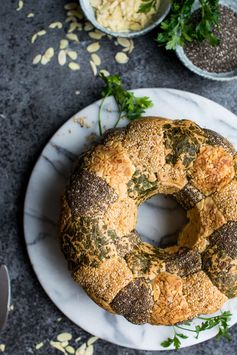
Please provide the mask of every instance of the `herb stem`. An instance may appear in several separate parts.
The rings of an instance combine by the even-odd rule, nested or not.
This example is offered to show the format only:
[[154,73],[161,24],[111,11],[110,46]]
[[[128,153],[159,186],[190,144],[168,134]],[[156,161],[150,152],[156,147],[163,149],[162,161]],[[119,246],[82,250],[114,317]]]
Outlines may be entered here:
[[196,331],[191,329],[187,328],[177,325],[175,325],[175,327],[183,330],[196,333]]
[[102,108],[104,104],[105,100],[107,97],[106,95],[101,101],[100,105],[99,105],[98,120],[99,133],[101,137],[103,135],[102,124],[101,116]]

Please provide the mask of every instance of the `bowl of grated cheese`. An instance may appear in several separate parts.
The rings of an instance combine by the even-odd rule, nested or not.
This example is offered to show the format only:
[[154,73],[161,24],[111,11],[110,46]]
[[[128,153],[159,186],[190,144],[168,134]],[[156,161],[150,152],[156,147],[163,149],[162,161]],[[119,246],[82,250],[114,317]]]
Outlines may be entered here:
[[80,5],[82,10],[89,21],[99,30],[106,33],[110,36],[131,38],[143,35],[150,31],[163,21],[163,20],[167,15],[170,9],[171,4],[171,0],[80,0]]

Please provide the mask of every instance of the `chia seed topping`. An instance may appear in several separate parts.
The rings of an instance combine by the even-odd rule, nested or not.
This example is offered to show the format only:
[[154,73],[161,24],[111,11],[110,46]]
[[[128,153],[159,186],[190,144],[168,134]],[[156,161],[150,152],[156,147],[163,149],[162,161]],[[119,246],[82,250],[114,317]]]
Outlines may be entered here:
[[[228,72],[237,69],[237,15],[234,11],[229,8],[225,6],[220,6],[220,28],[214,28],[213,33],[218,37],[220,41],[219,45],[215,46],[210,45],[207,41],[200,42],[194,41],[186,45],[184,49],[185,53],[191,62],[196,66],[206,71],[219,73],[224,72]],[[193,16],[193,20],[199,16],[199,11],[197,10]]]

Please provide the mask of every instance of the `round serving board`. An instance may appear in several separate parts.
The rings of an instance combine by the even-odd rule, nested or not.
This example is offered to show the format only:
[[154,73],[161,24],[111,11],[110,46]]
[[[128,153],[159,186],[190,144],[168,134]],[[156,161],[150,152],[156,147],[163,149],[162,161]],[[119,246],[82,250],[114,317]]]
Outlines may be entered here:
[[[165,350],[160,344],[166,339],[173,336],[173,328],[168,326],[134,325],[128,322],[123,317],[110,314],[99,307],[87,296],[80,286],[73,281],[68,271],[66,262],[59,248],[57,237],[57,224],[59,213],[60,196],[63,191],[73,163],[79,154],[88,148],[92,141],[98,140],[98,129],[97,118],[99,103],[98,101],[79,112],[65,123],[53,136],[44,149],[35,166],[30,179],[25,199],[24,214],[24,224],[25,238],[29,255],[34,269],[41,284],[51,299],[66,316],[83,329],[103,339],[122,346],[146,350]],[[154,107],[146,111],[147,116],[158,116],[175,119],[190,119],[205,127],[215,130],[227,138],[237,147],[237,117],[225,108],[203,97],[187,92],[170,89],[154,89],[134,89],[135,96],[149,96],[154,103]],[[186,217],[182,209],[172,199],[161,197],[154,197],[140,207],[137,229],[143,239],[155,244],[159,241],[169,240],[179,230],[185,222]],[[117,116],[116,106],[112,97],[107,99],[102,113],[104,129],[113,127]],[[182,347],[188,346],[202,342],[216,335],[217,328],[200,333],[198,340],[189,333],[188,339],[182,339]],[[237,322],[237,298],[226,302],[224,309],[232,312],[231,326]],[[124,120],[119,124],[122,126],[128,123]],[[193,325],[197,324],[198,320],[194,320]]]

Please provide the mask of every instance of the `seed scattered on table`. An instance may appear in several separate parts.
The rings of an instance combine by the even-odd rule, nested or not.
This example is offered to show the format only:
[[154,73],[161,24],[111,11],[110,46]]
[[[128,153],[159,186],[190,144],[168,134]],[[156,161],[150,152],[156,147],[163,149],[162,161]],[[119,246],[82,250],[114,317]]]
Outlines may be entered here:
[[58,62],[61,66],[65,65],[66,61],[66,51],[64,50],[60,50],[58,54]]
[[72,338],[72,334],[71,334],[67,332],[64,332],[62,333],[57,336],[57,340],[62,342],[66,341],[70,341]]
[[60,49],[65,49],[68,45],[69,44],[68,40],[64,39],[60,40]]
[[110,75],[110,74],[107,70],[103,69],[101,71],[100,69],[100,73],[104,74],[106,77]]
[[90,345],[91,345],[99,339],[98,337],[94,336],[90,338],[89,338],[87,342],[88,347]]
[[79,42],[78,36],[76,34],[72,33],[67,33],[66,36],[69,40],[77,42]]
[[129,59],[127,55],[123,52],[119,52],[115,55],[115,59],[117,63],[121,64],[125,64],[127,63]]
[[75,349],[71,346],[68,346],[64,349],[70,354],[74,354],[75,353]]
[[99,56],[95,53],[94,52],[91,56],[91,58],[95,65],[98,66],[101,64],[101,60]]
[[93,39],[98,39],[98,40],[102,38],[104,35],[102,33],[98,33],[94,31],[92,31],[88,33],[89,37]]
[[61,29],[63,27],[62,23],[58,21],[59,22],[54,22],[49,25],[49,28],[54,29],[56,28]]
[[126,38],[118,37],[117,40],[118,44],[124,47],[129,47],[130,45],[130,41]]
[[36,55],[33,59],[32,63],[35,65],[39,63],[40,62],[42,57],[41,54],[37,54],[39,55]]
[[74,2],[70,3],[69,3],[65,5],[64,4],[64,9],[67,10],[72,10],[78,8],[78,4]]
[[60,342],[50,341],[50,345],[58,350],[59,350],[65,354],[66,354],[66,353]]
[[15,10],[18,11],[19,11],[23,8],[24,4],[23,0],[19,0],[17,9]]
[[90,22],[86,22],[84,26],[84,30],[86,31],[90,31],[94,29],[94,27]]
[[73,60],[76,60],[77,58],[77,52],[75,51],[67,51],[67,55]]
[[90,61],[90,65],[92,69],[92,71],[95,77],[97,74],[97,68],[94,62],[92,61]]
[[95,42],[93,43],[88,46],[87,47],[87,51],[90,53],[96,52],[100,49],[100,45],[99,42]]
[[27,13],[27,18],[31,18],[35,16],[34,13],[29,13],[28,15]]
[[0,344],[0,351],[3,352],[4,352],[6,347],[5,344]]
[[35,345],[35,349],[38,350],[43,347],[44,343],[42,342],[39,343]]
[[68,66],[70,69],[76,71],[74,70],[79,70],[80,69],[80,65],[79,64],[74,62],[70,62],[68,65]]

